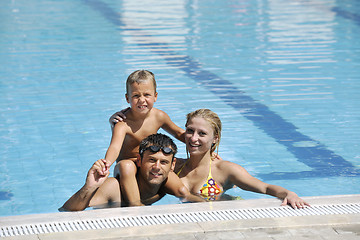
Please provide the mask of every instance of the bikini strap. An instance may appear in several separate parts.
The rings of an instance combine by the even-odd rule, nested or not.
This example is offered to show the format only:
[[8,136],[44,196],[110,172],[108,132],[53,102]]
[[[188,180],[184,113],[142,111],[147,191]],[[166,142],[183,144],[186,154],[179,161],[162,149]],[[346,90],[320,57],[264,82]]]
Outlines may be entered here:
[[208,178],[212,178],[211,169],[212,161],[211,157],[210,160],[209,171]]
[[177,176],[179,176],[181,172],[189,160],[189,158],[182,166],[178,173],[177,172]]
[[[182,166],[178,173],[177,172],[177,176],[179,176],[181,172],[187,163],[190,159],[188,159]],[[211,168],[212,163],[211,165],[212,159],[210,158],[209,173],[208,178],[211,177],[212,179]]]

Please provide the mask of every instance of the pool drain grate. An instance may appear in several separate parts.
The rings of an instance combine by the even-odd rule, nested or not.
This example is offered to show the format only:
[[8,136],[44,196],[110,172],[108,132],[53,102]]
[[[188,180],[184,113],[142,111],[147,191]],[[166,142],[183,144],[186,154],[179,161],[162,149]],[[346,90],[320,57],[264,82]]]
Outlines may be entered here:
[[149,215],[126,217],[119,217],[100,219],[82,220],[62,222],[50,222],[46,223],[12,226],[0,227],[0,237],[37,234],[51,233],[71,231],[92,230],[101,229],[118,228],[166,224],[189,223],[217,221],[248,219],[265,218],[272,218],[296,216],[310,216],[319,215],[342,214],[349,214],[360,213],[360,204],[354,203],[352,204],[343,204],[321,205],[304,208],[295,210],[289,207],[256,208],[227,210],[190,212]]

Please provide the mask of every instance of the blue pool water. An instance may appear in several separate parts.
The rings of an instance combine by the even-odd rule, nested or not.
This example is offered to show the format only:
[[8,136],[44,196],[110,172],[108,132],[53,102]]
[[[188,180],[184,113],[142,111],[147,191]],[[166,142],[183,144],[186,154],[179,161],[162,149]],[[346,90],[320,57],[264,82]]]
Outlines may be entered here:
[[[303,196],[354,194],[360,194],[360,94],[360,30],[360,5],[359,1],[309,0],[206,1],[159,0],[131,1],[89,0],[76,1],[32,0],[24,1],[6,0],[1,2],[0,15],[1,24],[0,39],[0,147],[0,216],[55,212],[84,182],[87,171],[94,161],[104,156],[111,136],[108,118],[112,113],[127,106],[124,96],[126,77],[135,69],[149,69],[156,74],[159,95],[156,107],[167,112],[175,123],[183,127],[186,113],[199,108],[209,108],[218,113],[223,122],[224,129],[219,153],[223,159],[235,162],[243,166],[253,175],[269,183],[281,185]],[[231,189],[230,194],[246,198],[262,198],[267,196]],[[157,204],[165,204],[177,201],[168,196]],[[180,157],[186,156],[183,143],[177,142],[180,148]]]

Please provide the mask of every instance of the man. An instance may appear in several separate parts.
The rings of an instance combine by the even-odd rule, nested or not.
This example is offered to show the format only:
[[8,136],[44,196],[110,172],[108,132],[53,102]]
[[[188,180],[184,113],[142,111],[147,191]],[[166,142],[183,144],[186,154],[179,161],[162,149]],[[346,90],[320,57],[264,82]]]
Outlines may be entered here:
[[[138,169],[136,177],[142,203],[146,205],[152,204],[163,196],[163,186],[167,178],[170,171],[174,169],[176,159],[174,157],[177,151],[177,147],[170,137],[162,134],[153,134],[141,141],[137,158],[137,163]],[[59,210],[72,211],[81,211],[88,207],[111,204],[117,206],[125,206],[120,187],[119,182],[115,177],[108,178],[110,163],[104,159],[100,159],[94,163],[88,172],[84,186],[68,200]],[[184,188],[184,196],[190,193]]]

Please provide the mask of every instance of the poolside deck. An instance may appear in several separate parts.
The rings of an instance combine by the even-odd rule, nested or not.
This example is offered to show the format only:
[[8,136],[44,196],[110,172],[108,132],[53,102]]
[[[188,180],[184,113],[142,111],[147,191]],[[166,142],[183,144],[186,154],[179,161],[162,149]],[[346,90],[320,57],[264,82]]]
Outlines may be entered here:
[[360,239],[360,195],[342,195],[338,196],[307,197],[303,198],[311,204],[311,208],[294,210],[289,207],[279,207],[280,201],[276,199],[264,199],[206,203],[198,203],[142,207],[106,209],[77,212],[70,212],[4,217],[0,217],[0,237],[4,239],[123,239],[170,239],[174,240],[225,239],[286,239],[291,238],[292,240],[309,239],[315,240],[320,239]]

